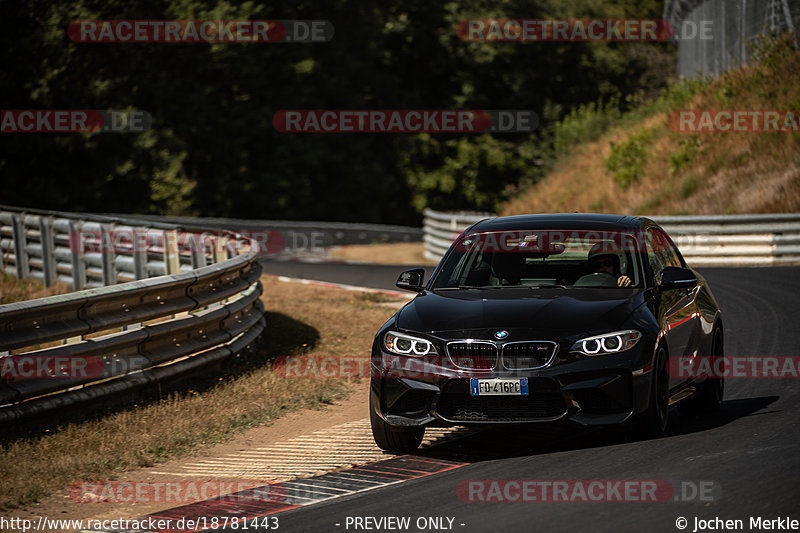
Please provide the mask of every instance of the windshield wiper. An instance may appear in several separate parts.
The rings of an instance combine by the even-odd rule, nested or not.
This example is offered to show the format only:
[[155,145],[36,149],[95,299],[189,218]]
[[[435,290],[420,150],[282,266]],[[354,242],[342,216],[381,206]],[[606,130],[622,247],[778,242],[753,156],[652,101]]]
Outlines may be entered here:
[[466,285],[458,285],[460,286],[452,287],[442,287],[432,289],[435,291],[443,291],[458,290],[477,289],[486,288],[486,287]]
[[432,289],[435,291],[453,291],[460,290],[481,289],[486,290],[495,289],[518,288],[528,288],[532,289],[547,288],[562,288],[566,289],[571,287],[561,284],[550,284],[528,285],[521,285],[486,285],[482,286],[462,285],[451,287],[442,287]]

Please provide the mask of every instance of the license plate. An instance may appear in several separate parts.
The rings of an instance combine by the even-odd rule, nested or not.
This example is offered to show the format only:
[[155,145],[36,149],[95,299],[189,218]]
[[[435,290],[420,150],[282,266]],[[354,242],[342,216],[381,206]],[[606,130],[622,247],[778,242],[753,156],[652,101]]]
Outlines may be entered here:
[[489,395],[528,395],[528,378],[516,378],[512,379],[508,378],[480,379],[474,378],[471,381],[470,392],[472,396]]

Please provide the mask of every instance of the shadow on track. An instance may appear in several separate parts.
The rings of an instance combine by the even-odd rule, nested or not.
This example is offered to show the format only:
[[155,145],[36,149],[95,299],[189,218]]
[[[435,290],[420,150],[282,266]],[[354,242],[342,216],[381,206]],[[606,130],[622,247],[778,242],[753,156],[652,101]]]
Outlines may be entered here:
[[[450,439],[419,451],[416,455],[436,459],[464,462],[476,462],[546,454],[630,443],[644,442],[631,437],[629,427],[599,428],[588,429],[560,424],[541,425],[518,425],[483,429]],[[716,429],[738,419],[756,414],[766,414],[776,412],[756,413],[777,401],[778,395],[724,401],[721,412],[696,416],[681,415],[674,407],[670,413],[670,421],[665,435],[656,440],[667,439],[679,436]]]

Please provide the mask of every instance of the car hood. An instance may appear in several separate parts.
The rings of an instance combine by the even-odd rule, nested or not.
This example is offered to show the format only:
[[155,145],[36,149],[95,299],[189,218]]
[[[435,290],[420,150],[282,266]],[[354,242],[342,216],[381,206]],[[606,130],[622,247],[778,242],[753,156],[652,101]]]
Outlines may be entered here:
[[501,289],[469,289],[454,291],[424,292],[399,311],[396,318],[396,327],[406,330],[435,333],[490,329],[507,329],[544,330],[550,332],[586,332],[619,328],[636,308],[644,303],[643,291],[639,289],[619,289],[611,288],[595,289],[505,288]]

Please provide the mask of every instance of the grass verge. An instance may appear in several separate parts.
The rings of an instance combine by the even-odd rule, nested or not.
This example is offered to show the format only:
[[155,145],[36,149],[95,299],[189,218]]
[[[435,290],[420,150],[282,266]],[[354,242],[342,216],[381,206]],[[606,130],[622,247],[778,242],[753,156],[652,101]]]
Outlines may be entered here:
[[383,243],[339,246],[331,248],[330,255],[335,258],[344,260],[366,262],[372,264],[399,265],[408,265],[415,266],[434,265],[439,262],[424,258],[424,246],[422,242],[411,242],[409,243]]
[[0,305],[8,304],[26,300],[67,293],[68,289],[65,284],[60,282],[55,284],[50,287],[45,287],[37,281],[29,279],[21,280],[10,274],[4,273],[0,273]]
[[52,493],[64,490],[74,481],[114,479],[124,472],[153,465],[172,458],[188,456],[207,446],[229,440],[247,428],[269,423],[288,411],[322,406],[347,395],[350,382],[333,379],[287,379],[276,376],[271,369],[271,361],[277,356],[306,354],[320,356],[369,355],[373,334],[394,311],[370,297],[351,291],[282,282],[263,276],[264,293],[262,297],[267,315],[268,328],[251,351],[227,363],[224,368],[197,379],[215,382],[213,386],[191,386],[159,400],[77,422],[39,428],[39,434],[4,441],[0,450],[0,512],[27,506]]

